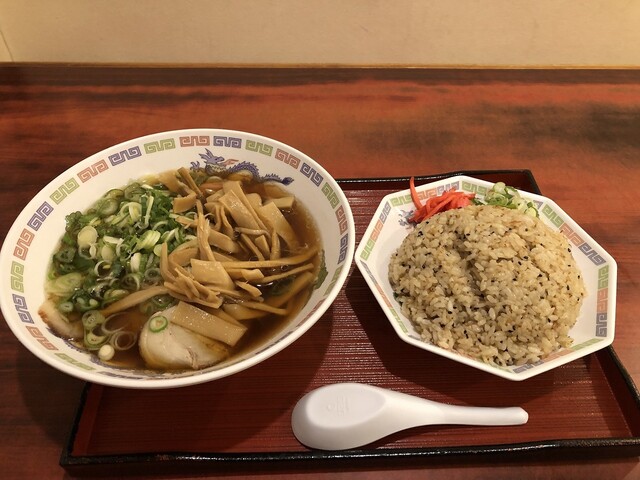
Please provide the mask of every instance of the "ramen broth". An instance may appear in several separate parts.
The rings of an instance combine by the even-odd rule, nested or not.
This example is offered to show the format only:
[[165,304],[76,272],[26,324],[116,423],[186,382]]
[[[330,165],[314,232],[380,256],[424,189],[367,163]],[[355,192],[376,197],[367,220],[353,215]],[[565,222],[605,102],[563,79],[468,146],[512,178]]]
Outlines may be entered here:
[[[310,285],[295,295],[289,304],[290,310],[286,315],[268,313],[258,318],[238,321],[248,328],[242,338],[232,347],[228,347],[229,355],[222,363],[226,363],[243,354],[264,345],[286,327],[308,301],[320,267],[320,253],[316,253],[309,261],[313,263],[313,280]],[[295,233],[300,245],[300,253],[312,249],[321,252],[320,234],[310,213],[296,198],[291,209],[280,209]],[[134,369],[149,369],[137,346],[127,350],[117,351],[112,359],[102,361],[121,368]],[[124,325],[124,329],[130,331],[137,336],[145,323],[149,318],[149,314],[141,311],[140,304],[117,313],[118,323]],[[263,198],[274,198],[290,196],[285,189],[272,183],[266,184],[243,179],[242,188],[245,193],[257,193]],[[270,294],[269,289],[273,287],[257,285],[266,297]],[[213,311],[211,307],[193,304],[204,311]],[[237,256],[238,260],[247,261],[249,256],[245,251],[243,256]],[[81,340],[70,340],[79,347],[84,348]],[[288,256],[288,252],[283,248],[282,257]],[[279,273],[275,270],[267,274]]]
[[[227,363],[244,354],[266,344],[287,326],[297,313],[306,304],[310,291],[300,297],[301,301],[298,309],[293,309],[291,314],[287,316],[270,315],[260,318],[242,321],[248,326],[247,331],[240,341],[234,347],[229,349],[230,356],[221,363]],[[148,368],[136,347],[128,350],[119,351],[108,363],[121,368],[142,370]],[[126,328],[134,333],[138,332],[149,317],[135,307],[121,313],[128,319]],[[81,343],[74,342],[79,348],[83,348]]]

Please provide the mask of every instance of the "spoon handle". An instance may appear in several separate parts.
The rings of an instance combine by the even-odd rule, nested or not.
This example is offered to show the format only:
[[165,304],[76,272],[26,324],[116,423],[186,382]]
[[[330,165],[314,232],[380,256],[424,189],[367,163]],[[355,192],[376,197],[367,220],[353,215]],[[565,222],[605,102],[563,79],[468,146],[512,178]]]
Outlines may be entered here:
[[520,407],[497,407],[458,406],[438,402],[398,392],[392,392],[405,407],[405,414],[412,417],[423,425],[449,424],[466,425],[518,425],[525,424],[528,420],[528,413]]
[[440,423],[445,424],[472,425],[487,425],[491,426],[508,425],[519,425],[527,423],[528,419],[528,415],[526,411],[519,407],[506,407],[502,408],[459,406],[443,404],[438,404],[436,407],[441,415]]

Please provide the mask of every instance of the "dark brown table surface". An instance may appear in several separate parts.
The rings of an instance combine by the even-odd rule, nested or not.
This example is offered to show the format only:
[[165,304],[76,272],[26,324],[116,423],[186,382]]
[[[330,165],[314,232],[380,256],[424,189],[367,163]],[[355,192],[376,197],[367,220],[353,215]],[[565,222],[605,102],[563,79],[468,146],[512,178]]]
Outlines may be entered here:
[[[34,65],[0,64],[0,159],[3,175],[0,185],[0,238],[4,238],[17,214],[37,191],[72,164],[111,145],[138,136],[168,130],[197,127],[237,129],[262,134],[290,144],[319,161],[336,179],[426,175],[461,170],[530,169],[544,195],[551,197],[617,260],[619,266],[615,351],[636,384],[640,381],[640,326],[637,310],[640,305],[640,211],[637,191],[640,186],[640,70],[474,70],[363,68],[197,68]],[[30,354],[14,337],[4,321],[0,323],[0,468],[2,478],[63,478],[71,476],[58,464],[85,383],[59,373]],[[640,478],[639,458],[564,459],[540,457],[532,460],[499,462],[476,459],[447,463],[431,461],[406,466],[396,460],[385,466],[342,463],[339,469],[315,465],[260,472],[260,478],[386,478],[572,478]],[[166,478],[202,478],[207,475],[170,474]],[[229,471],[228,477],[245,476]]]

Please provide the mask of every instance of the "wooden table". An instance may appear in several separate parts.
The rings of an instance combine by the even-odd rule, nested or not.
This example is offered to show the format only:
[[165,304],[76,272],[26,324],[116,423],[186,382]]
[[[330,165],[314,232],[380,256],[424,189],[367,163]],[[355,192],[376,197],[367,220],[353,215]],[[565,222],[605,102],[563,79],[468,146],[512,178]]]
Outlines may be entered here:
[[[320,162],[336,178],[424,175],[461,170],[531,169],[543,193],[552,198],[617,259],[619,267],[615,350],[636,384],[640,381],[640,324],[636,320],[640,297],[640,211],[637,193],[640,183],[640,71],[366,69],[152,68],[46,65],[0,65],[0,161],[4,170],[0,191],[0,234],[3,239],[16,216],[35,193],[72,164],[115,143],[154,132],[193,127],[215,127],[249,131],[275,138],[298,148]],[[13,336],[4,321],[0,325],[0,467],[3,478],[64,478],[67,474],[58,464],[84,383],[61,374],[34,357]],[[397,463],[371,469],[362,464],[331,471],[308,467],[265,473],[262,478],[342,478],[383,478],[392,474],[405,478],[485,478],[639,478],[639,458],[563,460],[542,458],[520,462],[493,463],[480,459],[457,463],[428,462],[419,466]]]

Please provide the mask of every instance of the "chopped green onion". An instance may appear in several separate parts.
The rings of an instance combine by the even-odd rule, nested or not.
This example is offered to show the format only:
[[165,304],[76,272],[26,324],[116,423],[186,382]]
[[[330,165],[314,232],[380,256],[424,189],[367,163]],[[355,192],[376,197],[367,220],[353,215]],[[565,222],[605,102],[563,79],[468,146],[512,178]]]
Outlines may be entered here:
[[69,246],[74,247],[76,246],[76,242],[74,237],[67,231],[66,231],[61,240],[63,246]]
[[[108,290],[109,286],[107,282],[99,282],[87,288],[88,293],[94,298],[99,299],[103,298],[106,291]],[[97,307],[97,301],[96,304]]]
[[69,273],[75,273],[77,269],[75,265],[75,260],[73,264],[66,264],[62,263],[55,265],[55,269],[57,274],[60,275],[65,275]]
[[91,330],[105,322],[105,317],[98,311],[94,310],[92,311],[87,311],[82,317],[82,322],[85,330]]
[[122,238],[114,237],[109,235],[105,235],[103,238],[104,242],[112,245],[116,245],[122,243],[123,239]]
[[179,229],[175,228],[162,234],[161,238],[161,242],[164,243],[168,242],[172,240],[176,237],[176,231]]
[[156,267],[147,269],[144,273],[144,283],[148,285],[153,285],[157,284],[162,281],[162,275],[160,269]]
[[76,248],[71,246],[63,246],[54,256],[55,260],[62,263],[71,263],[75,256],[76,252]]
[[134,202],[130,202],[127,206],[128,213],[131,219],[134,223],[140,220],[140,219],[142,215],[142,207],[140,203]]
[[503,182],[496,182],[492,188],[493,191],[497,193],[504,194],[506,193],[506,184]]
[[144,191],[139,184],[134,182],[128,186],[124,190],[124,198],[128,200],[132,200],[137,201],[144,192]]
[[132,331],[122,330],[115,333],[111,336],[109,340],[109,344],[116,350],[127,350],[131,348],[136,344],[137,337]]
[[57,308],[60,312],[68,314],[72,312],[74,308],[74,306],[72,302],[68,301],[62,301],[64,302],[60,302],[57,306]]
[[522,197],[517,189],[513,187],[505,185],[503,182],[498,182],[485,194],[484,201],[480,200],[477,200],[473,203],[500,206],[512,209],[518,210],[528,215],[537,217],[539,216],[538,211],[533,202],[529,201]]
[[106,318],[100,327],[101,331],[104,335],[112,335],[121,330],[127,325],[128,321],[125,315],[120,314],[116,313]]
[[105,195],[106,198],[115,199],[120,200],[124,195],[124,191],[121,189],[110,189]]
[[513,187],[509,186],[505,186],[504,189],[504,193],[508,196],[517,196],[519,195],[517,189],[516,189]]
[[130,262],[130,267],[132,272],[136,273],[140,271],[140,267],[142,255],[140,252],[137,252],[131,257]]
[[81,296],[77,296],[75,300],[75,309],[80,312],[85,312],[96,309],[100,306],[99,302],[94,298],[92,298],[87,295],[83,295]]
[[142,275],[139,273],[128,273],[122,280],[122,284],[127,290],[131,291],[135,291],[140,290],[141,285],[142,281]]
[[147,200],[147,204],[144,218],[141,224],[141,226],[145,228],[149,226],[149,225],[151,214],[152,209],[154,201],[154,197],[152,195],[148,195],[146,196]]
[[115,354],[115,350],[113,346],[109,344],[104,344],[99,348],[98,352],[98,356],[101,360],[105,361],[109,361],[113,358]]
[[154,317],[149,320],[149,328],[151,332],[155,333],[159,333],[167,327],[169,323],[168,319],[165,316],[159,315]]
[[507,206],[509,202],[509,198],[505,195],[501,193],[495,193],[486,195],[485,199],[489,204],[500,206]]
[[171,305],[175,301],[173,297],[167,294],[168,295],[160,295],[154,296],[151,300],[156,307],[164,309]]
[[55,279],[47,285],[47,291],[52,294],[61,297],[68,297],[81,287],[84,279],[82,274],[78,272],[71,272],[59,277]]
[[539,217],[539,213],[537,209],[534,207],[528,207],[525,211],[524,213],[529,216],[534,217]]
[[95,227],[87,225],[81,229],[77,236],[77,242],[80,249],[84,249],[87,248],[93,244],[95,244],[98,238],[98,233]]
[[98,255],[98,249],[96,244],[91,244],[88,251],[89,257],[89,258],[94,259],[96,259]]
[[103,307],[118,300],[124,297],[129,294],[129,291],[124,289],[119,288],[115,288],[107,291],[104,296],[103,303]]
[[118,278],[123,275],[123,272],[125,272],[125,268],[121,262],[117,259],[112,263],[111,268],[111,274],[114,278]]
[[175,303],[176,301],[171,295],[167,294],[155,296],[139,305],[139,309],[145,316],[149,317],[156,313],[164,310]]
[[90,350],[99,350],[99,348],[107,342],[108,338],[107,336],[96,335],[93,331],[85,331],[84,341],[85,347]]
[[108,244],[105,243],[100,250],[100,254],[99,257],[104,260],[108,262],[112,261],[116,258],[116,254],[115,249],[112,245]]
[[161,220],[163,221],[159,221],[153,224],[151,227],[154,230],[158,230],[163,227],[170,224],[169,223],[167,220]]
[[118,211],[119,203],[115,198],[106,197],[98,201],[96,205],[96,209],[99,215],[103,218],[110,216],[114,214]]
[[[172,211],[172,202],[176,195],[161,184],[134,182],[122,189],[111,189],[84,212],[73,212],[65,217],[65,233],[53,257],[47,283],[47,293],[55,298],[59,311],[65,314],[76,312],[81,314],[104,307],[128,295],[137,289],[159,284],[163,282],[159,267],[163,241],[167,241],[170,252],[183,243],[196,237],[187,233],[190,228],[179,223]],[[149,301],[153,312],[163,309]],[[184,213],[189,218],[195,218],[195,211]]]
[[161,238],[161,233],[155,230],[147,230],[138,240],[136,244],[135,250],[146,250],[148,251],[153,250],[154,247]]
[[76,255],[73,262],[73,265],[77,271],[84,271],[92,269],[94,266],[94,262],[89,258],[87,258],[81,255]]

